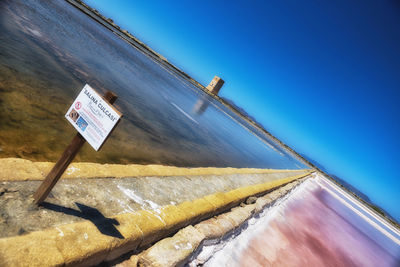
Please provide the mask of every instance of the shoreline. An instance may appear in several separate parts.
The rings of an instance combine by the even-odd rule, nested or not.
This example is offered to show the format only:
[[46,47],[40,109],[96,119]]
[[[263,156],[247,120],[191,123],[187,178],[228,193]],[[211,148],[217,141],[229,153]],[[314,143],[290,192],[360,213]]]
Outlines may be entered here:
[[[395,233],[400,237],[400,225],[395,225],[389,220],[381,216],[381,214],[376,211],[367,205],[366,205],[361,201],[345,190],[327,178],[320,174],[319,178],[323,181],[327,183],[332,187],[345,198],[350,201],[360,209],[358,212],[355,207],[348,207],[360,216],[362,217],[371,224],[377,224],[374,222],[364,214],[361,214],[363,211],[372,217],[381,224],[388,228]],[[338,195],[337,197],[339,201],[346,202],[342,199]],[[400,239],[396,239],[396,243],[400,246]],[[376,225],[378,227],[382,228],[381,230],[386,231],[382,226]],[[330,189],[321,184],[326,190]],[[387,234],[391,235],[390,233]]]
[[[87,179],[96,178],[115,178],[136,177],[159,176],[185,176],[208,175],[222,175],[245,174],[266,174],[270,173],[311,172],[311,169],[295,169],[291,170],[283,169],[262,169],[252,168],[212,167],[180,167],[160,165],[120,164],[104,164],[88,162],[73,162],[66,170],[61,178],[66,179],[74,179],[83,178]],[[51,162],[36,162],[25,159],[17,158],[0,158],[0,181],[28,181],[43,180],[55,163]]]

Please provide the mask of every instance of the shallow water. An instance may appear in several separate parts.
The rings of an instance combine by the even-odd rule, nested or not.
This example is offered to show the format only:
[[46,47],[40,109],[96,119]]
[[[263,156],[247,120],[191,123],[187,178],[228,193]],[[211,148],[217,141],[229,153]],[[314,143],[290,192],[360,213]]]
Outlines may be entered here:
[[55,161],[74,135],[74,130],[63,117],[66,111],[86,82],[100,92],[113,91],[119,96],[116,105],[125,116],[100,152],[95,152],[87,143],[78,156],[76,160],[106,163],[153,163],[182,166],[221,166],[293,169],[305,167],[266,136],[256,131],[253,127],[182,77],[168,70],[65,1],[41,1],[5,0],[0,3],[0,157],[20,157],[38,161]]
[[334,185],[322,178],[307,180],[289,196],[278,204],[268,210],[258,219],[253,220],[249,227],[233,239],[219,245],[220,250],[211,257],[205,266],[400,266],[400,232],[389,225],[381,219],[373,215],[364,207]]

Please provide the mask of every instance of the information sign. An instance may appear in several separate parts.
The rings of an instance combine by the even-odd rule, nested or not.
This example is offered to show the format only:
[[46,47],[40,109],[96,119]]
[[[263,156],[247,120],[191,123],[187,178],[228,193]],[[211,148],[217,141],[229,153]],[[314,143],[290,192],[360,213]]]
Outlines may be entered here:
[[97,152],[101,146],[117,123],[122,115],[117,109],[108,103],[92,88],[87,84],[86,84],[65,115],[66,118],[85,139]]

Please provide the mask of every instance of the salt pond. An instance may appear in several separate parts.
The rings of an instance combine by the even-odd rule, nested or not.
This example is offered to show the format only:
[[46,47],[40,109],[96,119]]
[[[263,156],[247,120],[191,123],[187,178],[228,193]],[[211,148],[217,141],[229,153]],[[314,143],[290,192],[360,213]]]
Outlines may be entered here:
[[111,90],[119,96],[115,106],[125,115],[121,122],[100,152],[96,153],[87,144],[77,157],[78,161],[109,163],[126,163],[161,164],[183,166],[221,166],[287,169],[305,168],[302,164],[293,158],[269,138],[255,129],[248,123],[184,78],[146,55],[88,16],[65,1],[16,1],[0,1],[0,157],[20,157],[37,161],[55,161],[74,135],[74,130],[63,118],[66,111],[86,82],[100,92]]
[[320,176],[315,179],[308,179],[290,194],[270,208],[264,211],[260,218],[252,219],[249,226],[238,235],[214,245],[205,247],[204,251],[213,256],[206,262],[205,266],[398,266],[400,262],[400,231],[396,229],[331,182]]

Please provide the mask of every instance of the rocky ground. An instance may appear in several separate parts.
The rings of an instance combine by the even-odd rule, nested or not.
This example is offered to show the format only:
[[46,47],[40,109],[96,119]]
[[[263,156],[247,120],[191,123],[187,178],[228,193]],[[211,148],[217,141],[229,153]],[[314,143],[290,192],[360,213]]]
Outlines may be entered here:
[[64,179],[60,180],[42,206],[38,207],[32,204],[32,195],[42,181],[6,181],[0,182],[0,237],[7,237],[26,234],[26,233],[64,224],[87,220],[94,221],[103,221],[113,215],[141,210],[157,210],[166,205],[176,205],[185,201],[190,201],[219,192],[225,192],[250,185],[259,184],[305,173],[305,171],[300,170],[289,172],[276,172],[260,174],[238,174],[216,175],[149,177],[82,179]]
[[265,213],[272,205],[278,205],[279,201],[286,196],[305,180],[305,178],[290,183],[271,192],[259,197],[250,197],[238,206],[227,212],[206,220],[194,225],[191,225],[179,231],[173,236],[161,240],[141,253],[129,253],[113,261],[103,263],[102,266],[128,267],[145,266],[189,266],[187,267],[203,266],[214,253],[220,249],[218,243],[224,240],[229,240],[238,235],[257,219],[260,215]]

